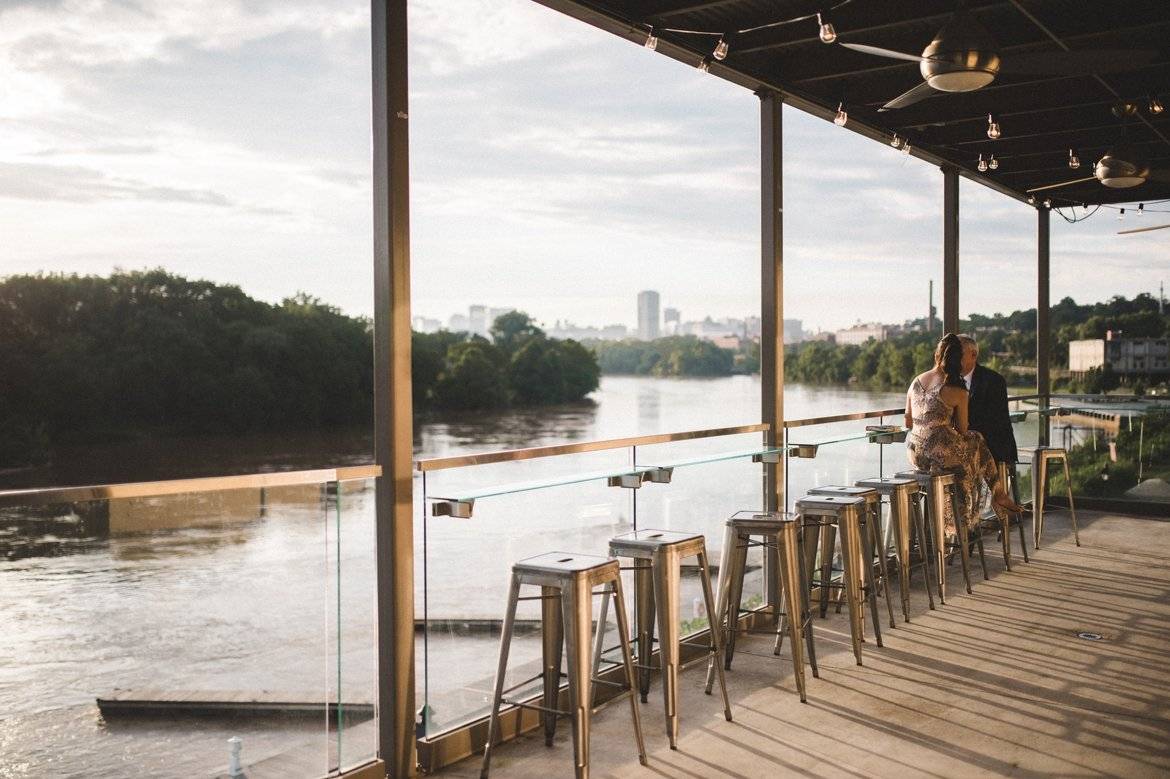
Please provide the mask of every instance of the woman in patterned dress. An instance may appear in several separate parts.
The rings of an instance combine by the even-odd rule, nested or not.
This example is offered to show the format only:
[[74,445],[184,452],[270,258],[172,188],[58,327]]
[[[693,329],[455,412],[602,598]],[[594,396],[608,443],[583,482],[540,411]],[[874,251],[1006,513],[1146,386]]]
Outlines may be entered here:
[[[990,490],[992,497],[992,506],[997,513],[1022,511],[1000,483],[996,464],[981,434],[968,429],[968,392],[962,377],[962,343],[954,333],[948,333],[939,342],[935,351],[935,367],[913,379],[907,394],[905,424],[911,430],[906,440],[909,462],[916,468],[924,471],[954,469],[958,471],[956,480],[966,523],[969,528],[977,528],[981,509]],[[945,520],[947,534],[955,534],[956,526],[952,508],[948,500]]]

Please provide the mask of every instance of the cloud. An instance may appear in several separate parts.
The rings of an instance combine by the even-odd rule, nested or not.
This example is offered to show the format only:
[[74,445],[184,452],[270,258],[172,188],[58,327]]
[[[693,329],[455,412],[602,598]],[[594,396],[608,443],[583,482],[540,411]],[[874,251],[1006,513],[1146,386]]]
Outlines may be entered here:
[[79,203],[118,200],[150,201],[164,203],[180,203],[224,207],[234,205],[224,194],[210,190],[190,189],[153,185],[133,179],[109,177],[101,171],[79,166],[64,166],[40,164],[0,162],[0,197],[20,200],[79,202]]

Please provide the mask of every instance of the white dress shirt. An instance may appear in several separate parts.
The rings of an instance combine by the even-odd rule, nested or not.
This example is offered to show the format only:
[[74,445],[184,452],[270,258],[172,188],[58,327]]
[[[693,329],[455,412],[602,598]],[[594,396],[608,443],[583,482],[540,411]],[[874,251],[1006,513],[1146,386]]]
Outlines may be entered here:
[[971,391],[973,376],[974,368],[972,371],[966,374],[962,377],[965,383],[966,387],[969,393]]

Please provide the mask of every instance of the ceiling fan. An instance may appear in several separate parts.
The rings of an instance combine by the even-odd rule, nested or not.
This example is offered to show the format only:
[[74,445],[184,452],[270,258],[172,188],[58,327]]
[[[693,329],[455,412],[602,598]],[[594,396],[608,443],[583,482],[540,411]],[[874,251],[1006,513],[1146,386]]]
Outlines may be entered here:
[[960,5],[919,56],[869,45],[840,41],[840,45],[859,52],[894,59],[918,62],[924,82],[886,103],[880,111],[903,108],[941,92],[967,92],[979,89],[991,83],[998,75],[1019,73],[1062,76],[1123,71],[1156,59],[1157,51],[1131,50],[1100,50],[1011,53],[1001,56],[995,41],[983,25]]
[[1170,170],[1151,170],[1149,163],[1134,149],[1123,141],[1107,151],[1093,166],[1093,175],[1048,185],[1027,189],[1028,194],[1060,188],[1084,182],[1096,180],[1108,188],[1123,189],[1139,186],[1149,180],[1170,184]]

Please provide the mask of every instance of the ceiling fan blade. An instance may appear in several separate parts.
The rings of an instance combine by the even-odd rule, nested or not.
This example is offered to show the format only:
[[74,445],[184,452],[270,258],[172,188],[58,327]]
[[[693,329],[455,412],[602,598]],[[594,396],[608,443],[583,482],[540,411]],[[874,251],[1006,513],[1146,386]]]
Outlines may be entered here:
[[909,106],[939,93],[926,82],[922,82],[916,86],[886,103],[879,111],[895,110]]
[[1124,235],[1151,231],[1170,228],[1170,224],[1164,224],[1155,226],[1136,228],[1119,231],[1117,235]]
[[1031,188],[1025,191],[1031,193],[1064,187],[1074,184],[1095,180],[1095,175],[1077,179],[1054,184]]
[[926,59],[919,55],[908,54],[879,47],[845,42],[839,44],[849,49],[868,54],[888,58],[916,62],[920,62]]
[[1006,74],[1030,74],[1059,76],[1119,72],[1131,70],[1157,60],[1158,51],[1146,50],[1120,50],[1100,50],[1012,53],[1003,54],[999,72]]

